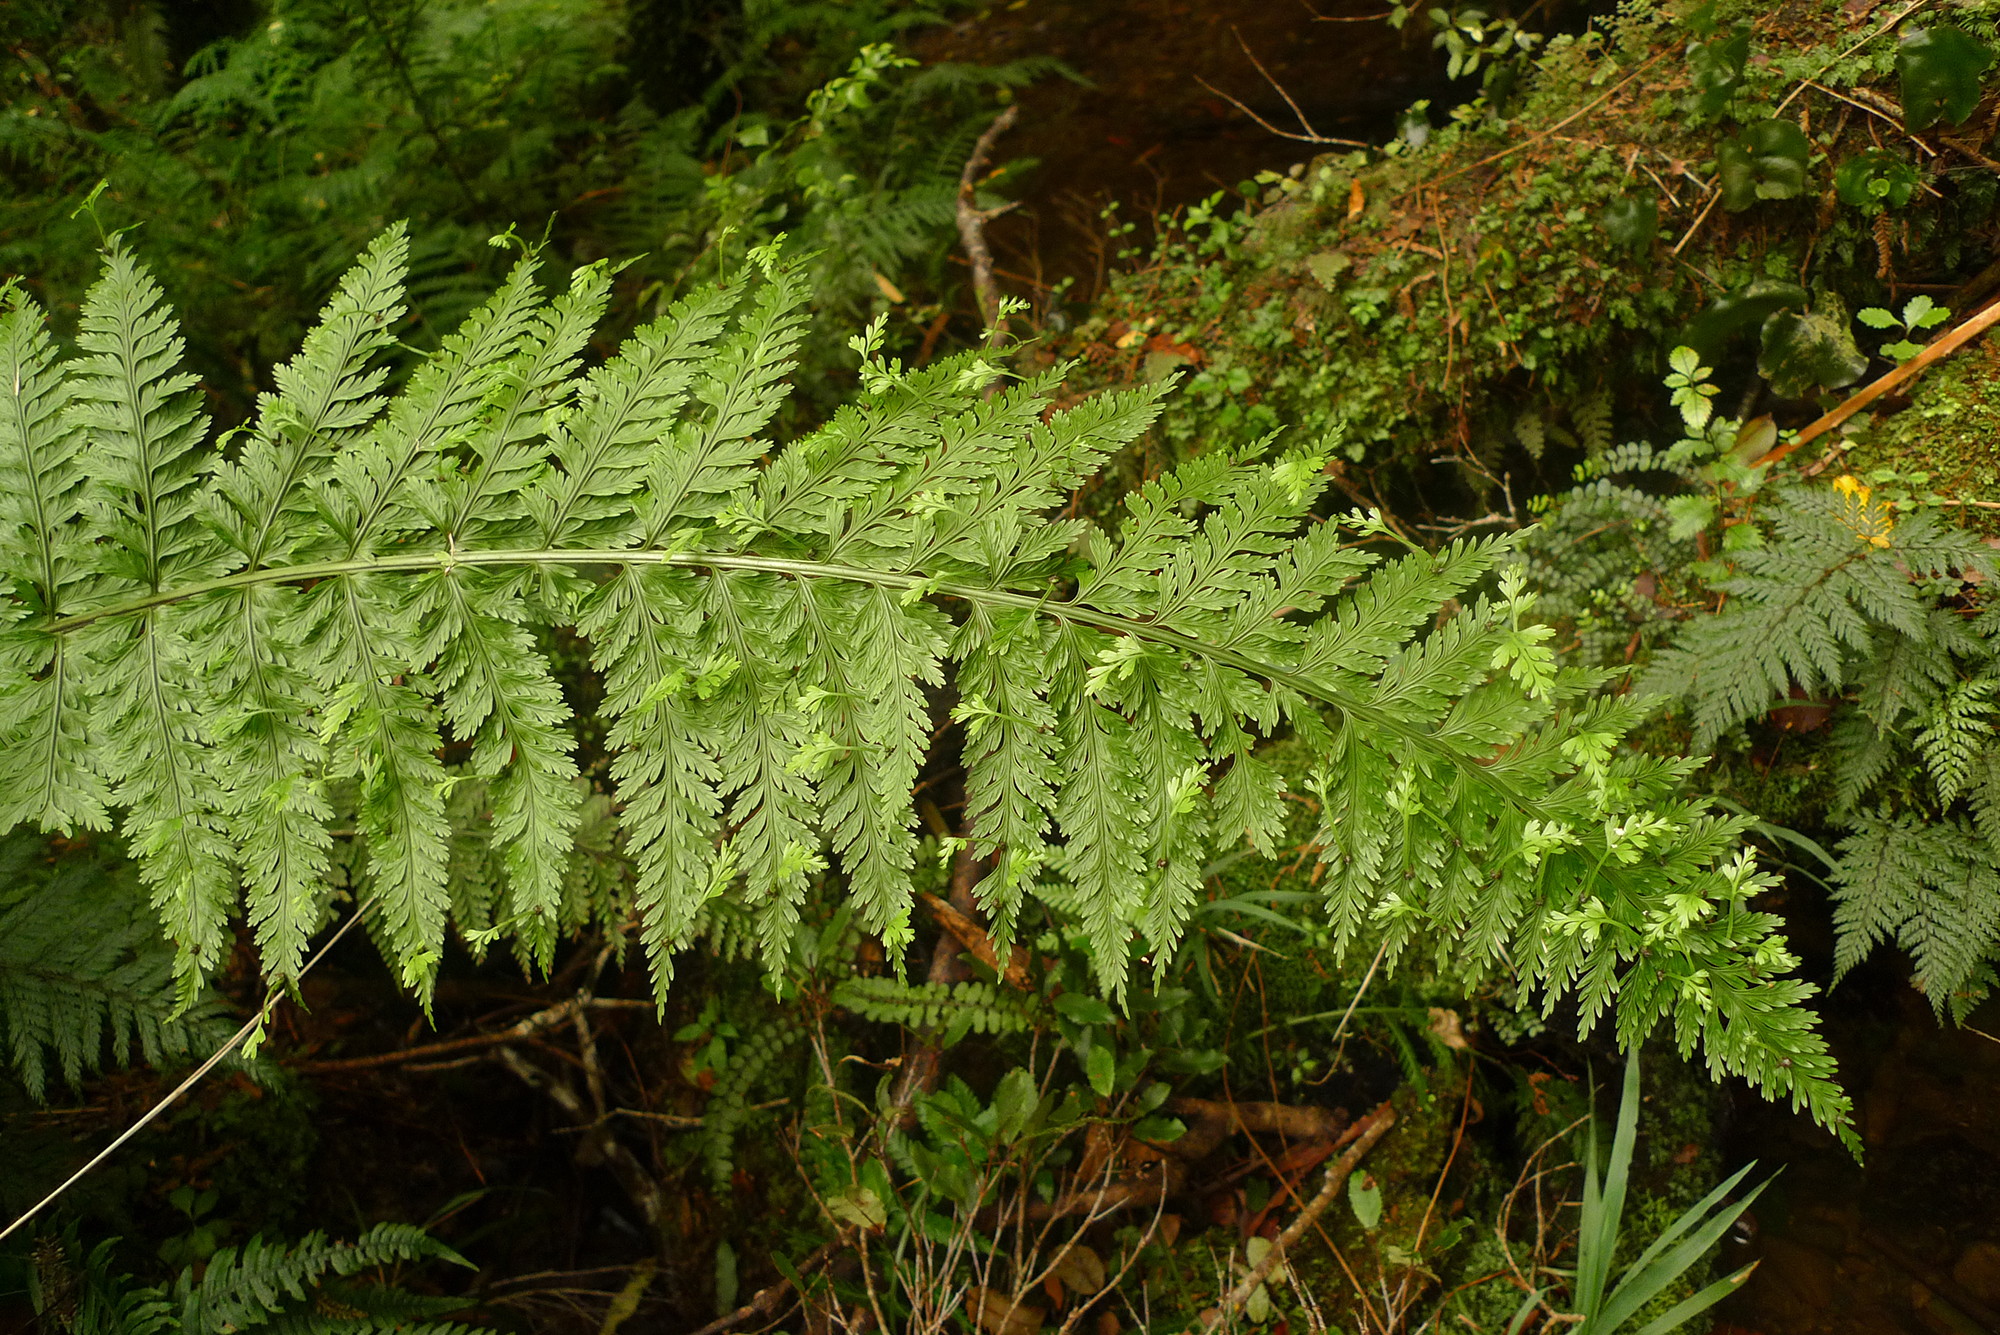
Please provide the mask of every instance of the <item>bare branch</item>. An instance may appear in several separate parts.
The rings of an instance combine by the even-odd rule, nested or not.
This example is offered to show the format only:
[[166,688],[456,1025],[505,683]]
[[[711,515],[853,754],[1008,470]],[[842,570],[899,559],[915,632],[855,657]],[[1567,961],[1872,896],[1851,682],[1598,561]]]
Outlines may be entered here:
[[984,171],[998,137],[1012,127],[1018,119],[1019,109],[1017,103],[1004,109],[980,136],[961,173],[956,202],[956,220],[961,242],[971,262],[975,297],[988,330],[985,346],[996,349],[1005,338],[998,318],[1000,296],[994,276],[993,257],[984,234],[984,224],[1013,205],[985,212],[977,207],[975,192],[976,181]]

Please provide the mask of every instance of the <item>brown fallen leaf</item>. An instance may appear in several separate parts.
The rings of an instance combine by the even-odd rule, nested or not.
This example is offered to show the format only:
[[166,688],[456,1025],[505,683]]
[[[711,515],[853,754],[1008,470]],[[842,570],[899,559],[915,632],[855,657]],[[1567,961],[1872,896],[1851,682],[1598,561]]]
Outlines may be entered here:
[[978,1326],[989,1335],[1038,1335],[1046,1317],[1046,1309],[1028,1306],[994,1290],[976,1285],[967,1291],[966,1302]]

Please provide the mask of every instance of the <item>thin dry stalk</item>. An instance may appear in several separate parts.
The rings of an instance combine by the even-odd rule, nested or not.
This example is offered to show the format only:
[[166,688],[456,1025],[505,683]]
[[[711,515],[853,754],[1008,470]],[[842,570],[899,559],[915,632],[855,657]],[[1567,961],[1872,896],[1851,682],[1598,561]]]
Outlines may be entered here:
[[1231,95],[1196,77],[1203,88],[1233,105],[1269,133],[1290,140],[1312,144],[1353,148],[1368,148],[1367,142],[1326,136],[1316,131],[1292,96],[1265,68],[1236,28],[1232,26],[1232,32],[1244,52],[1258,72],[1284,101],[1300,125],[1303,133],[1285,130],[1273,124]]
[[1019,109],[1017,103],[1004,109],[980,136],[961,173],[956,202],[956,222],[961,242],[971,263],[975,297],[987,327],[986,345],[989,349],[998,347],[1005,337],[999,319],[1000,296],[995,278],[993,257],[984,232],[985,223],[1016,206],[1010,204],[994,210],[982,210],[977,207],[975,192],[977,180],[986,167],[997,139],[1018,121]]
[[1395,1123],[1396,1118],[1392,1107],[1386,1103],[1378,1108],[1369,1126],[1328,1171],[1320,1190],[1295,1220],[1281,1232],[1267,1255],[1233,1288],[1201,1323],[1202,1330],[1211,1330],[1241,1307],[1304,1233],[1328,1209],[1355,1166]]

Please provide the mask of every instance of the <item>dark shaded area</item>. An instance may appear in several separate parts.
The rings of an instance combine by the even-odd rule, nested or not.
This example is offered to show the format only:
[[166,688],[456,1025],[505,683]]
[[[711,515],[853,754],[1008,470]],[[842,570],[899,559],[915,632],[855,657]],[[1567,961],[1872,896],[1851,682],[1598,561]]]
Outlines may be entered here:
[[[1094,297],[1128,241],[1108,234],[1121,221],[1137,221],[1147,243],[1152,214],[1179,208],[1325,150],[1324,146],[1278,138],[1226,101],[1226,93],[1283,130],[1304,132],[1284,96],[1256,68],[1260,62],[1318,135],[1376,143],[1392,134],[1398,118],[1415,100],[1470,93],[1473,81],[1452,84],[1418,32],[1390,30],[1377,0],[1344,0],[1316,11],[1299,0],[1213,4],[1203,0],[1059,0],[1003,7],[920,37],[913,48],[927,60],[999,63],[1042,53],[1062,61],[1089,83],[1045,80],[1022,96],[1022,125],[1000,145],[1002,153],[1032,159],[1022,209],[990,227],[991,240],[1012,284],[1043,289],[1072,278],[1074,299]],[[1107,222],[1101,213],[1117,203],[1120,217]]]

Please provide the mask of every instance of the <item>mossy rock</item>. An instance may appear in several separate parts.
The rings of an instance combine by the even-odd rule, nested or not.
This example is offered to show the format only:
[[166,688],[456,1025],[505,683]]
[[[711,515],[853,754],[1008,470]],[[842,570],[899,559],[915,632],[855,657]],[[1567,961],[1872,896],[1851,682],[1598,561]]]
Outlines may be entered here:
[[[1183,217],[1147,267],[1116,282],[1091,317],[1039,354],[1082,358],[1078,389],[1181,371],[1187,379],[1149,440],[1107,475],[1092,499],[1103,514],[1130,482],[1198,451],[1241,446],[1282,427],[1292,443],[1324,442],[1346,497],[1410,516],[1478,503],[1500,508],[1566,482],[1566,465],[1541,476],[1544,454],[1603,448],[1618,437],[1621,417],[1641,426],[1663,407],[1657,383],[1666,356],[1702,314],[1733,401],[1754,386],[1760,314],[1733,330],[1723,297],[1762,282],[1843,315],[1833,339],[1851,347],[1845,311],[1888,300],[1890,278],[1946,281],[1986,262],[1997,191],[1977,148],[1943,138],[1925,158],[1899,133],[1877,148],[1874,121],[1852,96],[1894,103],[1896,41],[1885,35],[1867,43],[1834,3],[1718,0],[1697,24],[1694,5],[1633,4],[1582,37],[1553,39],[1513,97],[1471,102],[1418,145],[1319,157],[1278,178],[1236,219],[1216,201]],[[1769,198],[1718,200],[1716,161],[1781,111],[1810,157],[1761,183]],[[1842,203],[1833,181],[1846,162],[1887,152],[1922,168],[1922,187],[1891,213]],[[1712,114],[1701,112],[1689,48],[1741,21],[1750,27],[1749,55],[1734,94]],[[1800,399],[1774,405],[1784,421],[1818,415],[1817,395],[1800,390]],[[1955,21],[1991,42],[1992,18],[1960,15]],[[1440,474],[1432,461],[1448,455],[1466,466]]]

